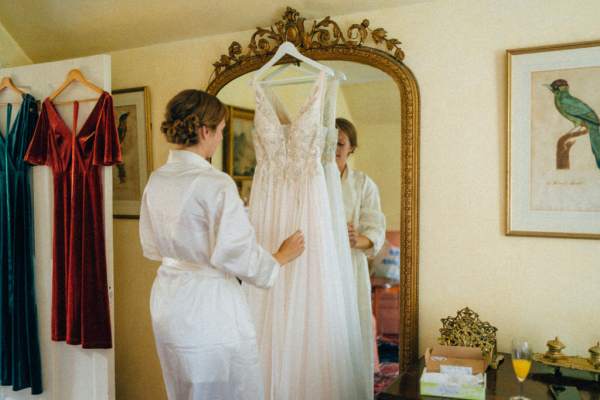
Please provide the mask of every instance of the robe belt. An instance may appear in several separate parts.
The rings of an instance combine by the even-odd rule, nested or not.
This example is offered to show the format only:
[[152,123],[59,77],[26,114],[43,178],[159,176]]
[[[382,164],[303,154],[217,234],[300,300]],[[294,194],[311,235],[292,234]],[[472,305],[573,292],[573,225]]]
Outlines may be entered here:
[[163,257],[162,262],[161,269],[165,269],[169,271],[173,271],[192,272],[202,276],[224,278],[230,275],[213,267],[209,264],[199,264],[167,257]]

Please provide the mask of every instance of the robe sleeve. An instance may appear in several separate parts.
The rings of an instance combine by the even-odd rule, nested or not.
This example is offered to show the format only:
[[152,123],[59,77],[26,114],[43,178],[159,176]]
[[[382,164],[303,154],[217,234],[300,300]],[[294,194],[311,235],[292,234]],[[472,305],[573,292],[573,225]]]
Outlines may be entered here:
[[43,104],[41,113],[36,124],[24,158],[29,163],[35,165],[49,165],[50,161],[48,156],[49,148],[48,144],[51,126],[50,127],[46,105]]
[[280,266],[271,254],[260,246],[257,242],[254,230],[247,215],[234,183],[230,182],[219,194],[214,222],[214,230],[216,238],[210,261],[212,265],[219,269],[224,270],[236,276],[243,281],[261,288],[269,288],[274,284],[279,272]]
[[148,201],[146,192],[145,191],[142,197],[139,224],[139,229],[140,241],[142,248],[143,256],[149,259],[157,261],[162,261],[162,257],[158,248],[155,231],[150,217]]
[[109,166],[122,162],[122,156],[118,133],[115,122],[112,96],[107,94],[97,123],[93,154],[93,164],[99,166]]
[[366,257],[374,257],[381,249],[385,241],[385,233],[386,227],[385,216],[381,210],[379,191],[375,183],[369,177],[365,175],[361,196],[359,222],[359,233],[367,237],[374,245],[365,251]]

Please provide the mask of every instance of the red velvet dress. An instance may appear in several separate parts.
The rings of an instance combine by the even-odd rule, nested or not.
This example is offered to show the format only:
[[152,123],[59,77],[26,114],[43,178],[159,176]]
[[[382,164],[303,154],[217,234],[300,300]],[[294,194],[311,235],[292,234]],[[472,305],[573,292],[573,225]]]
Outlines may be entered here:
[[107,282],[103,210],[102,167],[112,165],[121,161],[121,151],[114,119],[112,97],[105,91],[78,132],[77,125],[79,103],[74,103],[73,132],[66,124],[52,103],[47,99],[43,102],[42,110],[25,158],[29,163],[50,166],[54,180],[53,278],[52,292],[52,340],[65,341],[70,344],[81,344],[85,348],[112,348],[112,343]]

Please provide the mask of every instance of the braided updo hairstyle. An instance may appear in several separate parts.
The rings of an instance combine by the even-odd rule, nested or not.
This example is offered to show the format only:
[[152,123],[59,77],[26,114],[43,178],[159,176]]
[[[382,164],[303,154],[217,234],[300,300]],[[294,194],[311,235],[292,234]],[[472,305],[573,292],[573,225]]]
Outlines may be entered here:
[[165,118],[161,125],[161,132],[165,135],[168,142],[185,146],[195,145],[199,142],[199,138],[197,130],[203,126],[213,130],[224,120],[227,114],[227,109],[216,97],[203,91],[193,89],[189,89],[180,92],[170,100],[166,107]]

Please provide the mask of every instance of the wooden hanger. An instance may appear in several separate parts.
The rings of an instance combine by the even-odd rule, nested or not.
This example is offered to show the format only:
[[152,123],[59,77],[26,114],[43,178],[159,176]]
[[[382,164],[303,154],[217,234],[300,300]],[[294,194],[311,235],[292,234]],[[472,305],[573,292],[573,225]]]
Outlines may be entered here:
[[[9,89],[13,91],[22,96],[25,94],[22,90],[15,86],[10,77],[3,77],[1,81],[0,82],[0,92],[5,89]],[[20,104],[22,102],[16,101],[18,102],[4,102],[0,103],[0,105],[16,104]]]
[[[55,91],[49,96],[49,101],[53,102],[57,96],[61,93],[71,84],[75,82],[78,82],[97,93],[102,94],[104,90],[95,85],[86,79],[78,69],[74,69],[68,72],[67,78],[63,84]],[[87,101],[86,99],[81,101]]]
[[10,89],[19,94],[22,95],[25,93],[17,87],[15,86],[10,77],[3,77],[1,81],[0,82],[0,91],[4,90],[5,89]]

